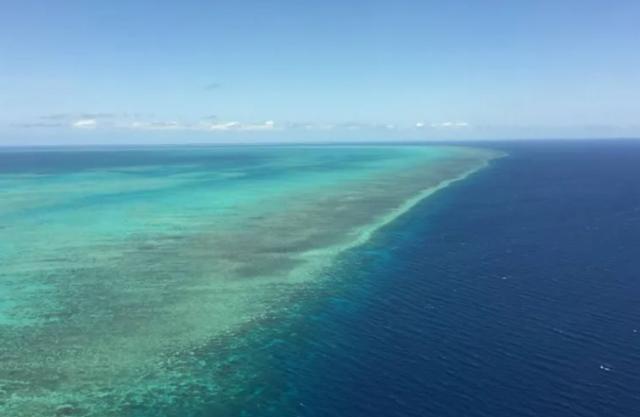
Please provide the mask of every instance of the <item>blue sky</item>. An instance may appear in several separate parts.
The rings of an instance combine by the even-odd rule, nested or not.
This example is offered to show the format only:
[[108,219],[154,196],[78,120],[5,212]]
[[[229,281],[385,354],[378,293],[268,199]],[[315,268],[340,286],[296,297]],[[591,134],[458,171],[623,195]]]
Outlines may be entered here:
[[0,144],[57,143],[210,142],[247,141],[473,139],[615,137],[640,137],[640,1],[538,1],[426,1],[134,1],[22,1],[4,2],[0,20]]

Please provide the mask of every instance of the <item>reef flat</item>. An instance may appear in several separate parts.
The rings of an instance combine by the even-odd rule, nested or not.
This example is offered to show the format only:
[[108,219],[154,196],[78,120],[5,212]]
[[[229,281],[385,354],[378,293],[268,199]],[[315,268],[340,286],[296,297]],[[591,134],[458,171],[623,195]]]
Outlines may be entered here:
[[[189,395],[194,403],[222,401],[242,388],[244,377],[229,367],[232,346],[242,343],[242,330],[285,314],[292,298],[312,297],[314,283],[324,278],[336,255],[359,244],[429,194],[484,167],[498,152],[464,147],[426,146],[337,146],[239,147],[179,147],[109,150],[0,151],[0,233],[0,412],[6,417],[43,415],[118,416],[138,415],[149,404],[171,404],[178,396]],[[203,369],[217,369],[215,378],[199,376]]]

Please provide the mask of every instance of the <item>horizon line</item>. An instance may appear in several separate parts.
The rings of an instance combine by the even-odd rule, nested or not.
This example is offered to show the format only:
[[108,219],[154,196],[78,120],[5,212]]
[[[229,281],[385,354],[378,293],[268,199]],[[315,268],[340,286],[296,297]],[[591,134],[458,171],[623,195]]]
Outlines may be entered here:
[[42,149],[57,148],[96,148],[157,147],[183,147],[214,146],[222,147],[229,146],[339,146],[372,145],[392,146],[397,145],[417,145],[442,144],[463,145],[484,143],[527,142],[546,142],[583,141],[587,142],[608,141],[627,141],[640,140],[640,137],[584,137],[556,138],[551,137],[547,138],[515,138],[493,139],[441,139],[394,141],[390,140],[336,141],[267,141],[263,142],[255,141],[213,142],[169,142],[165,143],[159,142],[155,143],[143,142],[121,143],[88,143],[84,144],[72,143],[34,144],[0,144],[0,149],[38,148]]

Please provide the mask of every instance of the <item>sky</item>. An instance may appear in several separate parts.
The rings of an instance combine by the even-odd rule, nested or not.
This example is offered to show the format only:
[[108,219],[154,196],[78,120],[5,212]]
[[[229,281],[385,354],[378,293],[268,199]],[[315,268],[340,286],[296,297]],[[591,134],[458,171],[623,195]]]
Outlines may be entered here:
[[295,141],[442,140],[621,137],[640,137],[640,2],[636,0],[596,1],[585,0],[383,1],[372,0],[274,1],[51,1],[3,1],[0,13],[0,145],[52,144]]

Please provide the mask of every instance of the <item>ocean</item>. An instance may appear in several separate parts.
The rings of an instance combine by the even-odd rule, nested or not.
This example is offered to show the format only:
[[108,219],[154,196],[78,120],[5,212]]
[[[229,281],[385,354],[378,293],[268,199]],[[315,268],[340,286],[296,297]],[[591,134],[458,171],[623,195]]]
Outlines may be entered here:
[[354,274],[348,289],[330,298],[307,329],[309,363],[296,368],[296,354],[282,356],[277,367],[293,367],[291,386],[299,390],[297,411],[287,415],[322,416],[468,416],[486,417],[529,416],[640,416],[640,257],[640,143],[629,141],[528,142],[490,145],[510,153],[489,168],[430,197],[379,234],[370,244],[351,255]]
[[[640,313],[638,306],[640,227],[640,144],[632,141],[545,141],[529,142],[476,143],[462,151],[438,148],[421,154],[413,147],[254,149],[148,149],[128,151],[73,151],[0,153],[4,199],[2,224],[0,302],[0,407],[8,417],[35,410],[52,415],[185,416],[634,416],[640,409]],[[423,188],[415,188],[416,178],[434,185],[457,178],[397,212],[393,209]],[[224,286],[224,293],[212,292],[211,286]],[[225,280],[208,282],[223,271]],[[229,248],[215,246],[222,236]],[[439,167],[424,175],[424,166]]]

